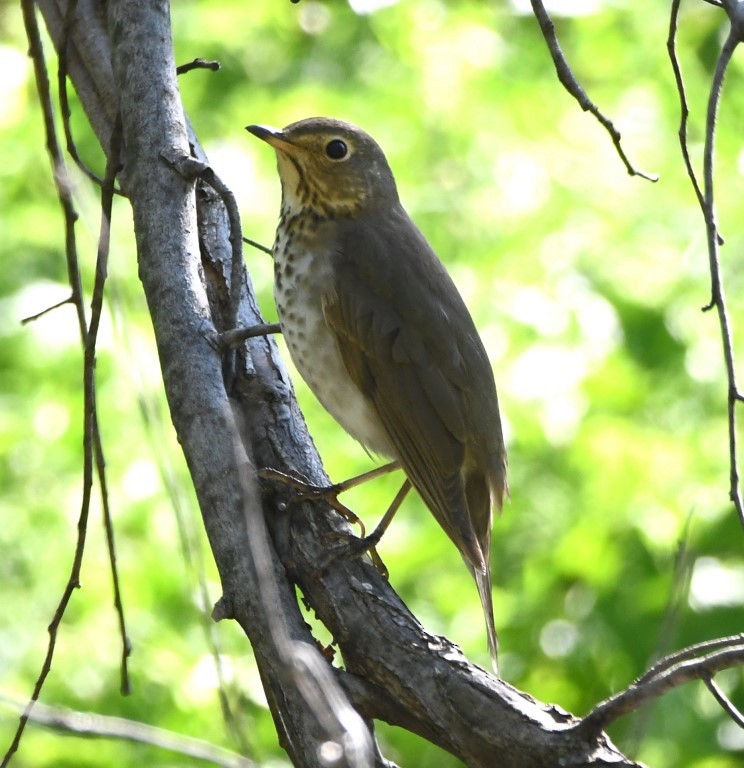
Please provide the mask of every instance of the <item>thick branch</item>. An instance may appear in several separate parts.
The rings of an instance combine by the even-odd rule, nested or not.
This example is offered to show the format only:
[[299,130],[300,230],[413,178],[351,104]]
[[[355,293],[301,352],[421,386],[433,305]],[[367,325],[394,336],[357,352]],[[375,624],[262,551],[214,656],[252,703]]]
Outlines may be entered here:
[[[201,268],[193,181],[184,178],[162,158],[173,154],[190,155],[187,130],[178,92],[171,43],[168,2],[122,1],[109,3],[109,27],[112,43],[114,76],[119,96],[125,144],[123,189],[132,202],[138,250],[139,272],[152,317],[171,414],[191,472],[223,584],[222,614],[234,616],[249,634],[280,735],[295,764],[321,767],[319,748],[329,737],[316,715],[288,683],[286,662],[273,640],[269,617],[261,601],[261,585],[254,565],[246,555],[250,550],[243,511],[245,500],[241,483],[241,467],[251,464],[240,441],[222,377],[222,361],[205,338],[204,331],[214,328]],[[275,554],[271,565],[281,591],[280,604],[291,641],[307,645],[306,653],[318,655]]]

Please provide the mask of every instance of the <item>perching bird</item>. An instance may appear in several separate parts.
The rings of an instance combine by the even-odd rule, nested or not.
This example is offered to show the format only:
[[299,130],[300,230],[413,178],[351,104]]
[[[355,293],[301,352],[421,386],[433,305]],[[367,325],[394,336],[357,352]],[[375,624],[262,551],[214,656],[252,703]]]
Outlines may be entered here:
[[253,124],[246,129],[275,148],[282,190],[281,214],[273,250],[275,265],[275,296],[281,328],[295,366],[319,400],[342,427],[369,450],[397,460],[408,479],[466,561],[475,578],[486,621],[490,654],[496,666],[497,640],[493,614],[489,560],[492,508],[501,509],[506,483],[506,459],[497,396],[491,365],[472,319],[449,274],[399,202],[395,180],[381,148],[367,133],[349,123],[327,118],[309,118],[279,129]]

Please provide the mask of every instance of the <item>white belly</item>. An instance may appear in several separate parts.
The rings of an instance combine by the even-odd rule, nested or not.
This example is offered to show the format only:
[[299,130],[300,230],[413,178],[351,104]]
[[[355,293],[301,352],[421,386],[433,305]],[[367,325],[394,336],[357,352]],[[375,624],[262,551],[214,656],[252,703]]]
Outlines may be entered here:
[[275,284],[275,298],[283,335],[293,362],[298,371],[320,402],[348,433],[372,451],[392,457],[390,441],[374,410],[363,397],[349,376],[333,335],[326,326],[321,303],[324,259],[311,253],[289,255],[276,261],[277,272]]

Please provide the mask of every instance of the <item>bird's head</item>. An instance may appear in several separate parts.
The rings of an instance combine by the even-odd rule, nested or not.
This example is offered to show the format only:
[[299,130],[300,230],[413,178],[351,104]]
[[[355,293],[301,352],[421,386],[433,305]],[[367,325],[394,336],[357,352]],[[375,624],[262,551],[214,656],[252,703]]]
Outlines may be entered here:
[[323,216],[341,217],[396,203],[398,199],[394,178],[382,150],[372,137],[354,125],[332,118],[308,118],[294,123],[282,129],[261,125],[250,125],[245,128],[254,135],[270,144],[276,151],[282,188],[284,208],[292,212],[310,209]]

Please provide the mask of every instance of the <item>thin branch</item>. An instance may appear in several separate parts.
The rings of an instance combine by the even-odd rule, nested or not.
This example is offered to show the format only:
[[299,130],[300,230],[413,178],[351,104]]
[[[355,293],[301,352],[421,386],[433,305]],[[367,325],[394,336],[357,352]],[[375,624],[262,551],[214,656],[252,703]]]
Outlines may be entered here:
[[744,716],[728,698],[718,686],[712,678],[704,678],[704,682],[714,697],[724,710],[739,727],[744,729]]
[[[70,122],[71,112],[67,88],[67,51],[69,35],[69,31],[74,20],[78,0],[71,0],[65,12],[61,41],[58,47],[58,66],[57,71],[58,91],[63,129],[65,134],[66,146],[68,152],[82,173],[99,186],[103,185],[103,179],[90,168],[82,159],[79,154],[73,136]],[[122,194],[120,189],[114,188],[115,194]]]
[[598,108],[589,98],[575,77],[563,53],[556,36],[554,24],[541,0],[531,0],[532,9],[547,45],[555,66],[558,79],[569,93],[576,99],[583,110],[590,112],[607,131],[612,139],[613,144],[629,175],[637,176],[653,182],[658,181],[658,175],[649,174],[634,167],[629,160],[621,145],[621,135],[612,122]]
[[[667,656],[687,602],[692,573],[693,557],[690,548],[690,538],[692,511],[687,517],[683,531],[679,541],[675,558],[672,582],[653,657],[654,662]],[[627,751],[631,754],[638,754],[650,723],[653,712],[651,707],[647,707],[635,718],[629,735]]]
[[[127,695],[131,690],[128,668],[128,659],[131,653],[131,646],[127,632],[117,563],[114,531],[110,508],[103,447],[98,421],[97,408],[93,384],[91,384],[92,432],[97,477],[99,481],[105,531],[114,595],[114,603],[121,637],[120,688],[122,694]],[[108,154],[108,160],[102,185],[101,200],[102,219],[100,228],[95,282],[92,306],[93,315],[91,325],[93,329],[93,320],[100,318],[110,245],[111,216],[116,177],[119,170],[119,159],[121,148],[121,122],[118,117],[115,122]],[[89,376],[93,381],[95,374],[95,335],[89,334],[85,344],[92,343],[93,347],[91,354],[86,356],[86,365],[92,366]]]
[[263,245],[247,237],[243,236],[243,242],[251,246],[256,249],[261,251],[269,255],[273,255],[273,251],[272,248]]
[[231,329],[220,334],[212,334],[210,338],[214,345],[222,349],[237,346],[248,339],[273,334],[281,333],[281,325],[278,323],[267,323],[251,326]]
[[737,387],[732,336],[720,266],[714,193],[714,154],[716,117],[724,78],[735,49],[739,42],[739,25],[732,22],[731,29],[722,47],[711,84],[706,117],[706,130],[704,154],[704,213],[711,280],[711,300],[707,308],[717,308],[728,384],[728,416],[730,484],[729,496],[737,511],[740,522],[744,526],[744,504],[741,493],[737,451],[737,402],[743,398]]
[[740,635],[732,638],[721,639],[725,643],[725,647],[699,658],[687,658],[678,662],[673,662],[668,659],[686,656],[700,649],[703,644],[689,648],[664,660],[624,690],[600,703],[587,715],[580,722],[576,729],[588,735],[599,733],[612,722],[676,687],[693,680],[707,680],[721,670],[744,665],[744,638]]
[[[163,158],[183,177],[191,180],[199,178],[216,192],[224,205],[230,226],[229,239],[232,250],[229,289],[230,299],[227,320],[227,329],[232,330],[237,327],[241,296],[243,264],[242,249],[242,230],[239,209],[234,195],[227,185],[220,179],[208,163],[191,156],[182,156],[169,151],[162,153]],[[236,366],[236,351],[228,345],[223,361],[223,375],[225,382],[226,391],[231,392],[235,378]]]
[[[26,32],[29,43],[29,54],[33,61],[36,84],[43,115],[47,148],[51,156],[58,198],[64,214],[65,224],[65,245],[69,279],[72,290],[72,301],[76,308],[81,339],[87,338],[87,327],[74,228],[77,216],[71,194],[67,171],[55,127],[48,73],[33,0],[22,0],[21,4]],[[90,495],[90,483],[84,482],[83,495],[76,548],[69,578],[48,629],[49,638],[46,654],[29,700],[21,716],[12,741],[3,758],[0,768],[6,768],[18,748],[32,709],[40,694],[50,670],[55,650],[58,629],[73,592],[79,584],[79,574],[85,542]]]
[[642,684],[653,678],[658,676],[673,666],[697,657],[702,653],[735,646],[744,643],[744,633],[735,635],[719,638],[695,644],[665,657],[655,664],[635,682],[638,684]]
[[[119,739],[153,746],[195,759],[202,760],[224,768],[255,768],[255,764],[250,760],[223,748],[205,741],[132,720],[89,712],[81,712],[38,703],[29,718],[33,723],[87,737],[115,739]],[[23,705],[1,696],[0,703],[19,711],[23,709]]]
[[30,316],[25,317],[20,321],[23,326],[39,319],[48,313],[61,307],[74,302],[75,301],[72,295]]
[[222,199],[230,224],[230,241],[232,248],[231,272],[230,279],[230,316],[228,320],[231,329],[236,327],[241,296],[243,263],[242,250],[242,231],[239,211],[237,202],[232,192],[216,174],[211,167],[207,166],[200,175],[201,179],[212,187]]
[[243,268],[242,251],[242,230],[238,206],[233,193],[208,164],[194,157],[180,155],[171,151],[162,153],[163,159],[171,165],[183,178],[191,180],[199,178],[211,187],[220,197],[225,207],[230,226],[230,233],[229,238],[232,250],[230,280],[230,311],[228,319],[229,329],[234,329],[237,325],[238,310],[240,304],[242,284],[241,280]]
[[[56,647],[58,630],[74,590],[80,586],[80,573],[85,546],[90,505],[94,462],[101,485],[108,537],[112,536],[105,476],[105,464],[98,424],[95,396],[95,347],[101,310],[109,240],[111,203],[118,161],[110,160],[107,166],[107,182],[104,186],[103,201],[103,215],[90,327],[86,323],[81,279],[74,230],[74,224],[77,218],[71,193],[68,174],[57,135],[52,108],[50,86],[33,0],[23,0],[22,7],[29,44],[29,51],[34,63],[37,87],[44,117],[47,146],[52,158],[57,193],[65,215],[68,274],[72,290],[71,301],[76,307],[80,332],[84,347],[84,451],[83,488],[76,546],[69,577],[48,629],[49,637],[46,654],[29,701],[22,714],[12,742],[3,759],[2,768],[8,765],[18,747],[33,707],[37,701],[50,670]],[[129,684],[126,661],[129,651],[119,590],[112,539],[108,539],[114,578],[115,599],[123,640],[122,665],[122,690],[128,690]]]
[[221,66],[218,60],[206,60],[201,58],[197,58],[189,62],[179,66],[176,69],[176,73],[180,75],[196,69],[207,69],[213,71],[219,71]]
[[[672,0],[670,15],[669,34],[667,40],[667,49],[674,75],[680,103],[680,121],[678,134],[681,152],[686,169],[701,209],[705,214],[705,202],[692,163],[689,152],[687,133],[687,128],[689,117],[689,110],[683,76],[676,49],[679,9],[681,0]],[[717,233],[718,244],[722,245],[724,241],[721,235]]]

